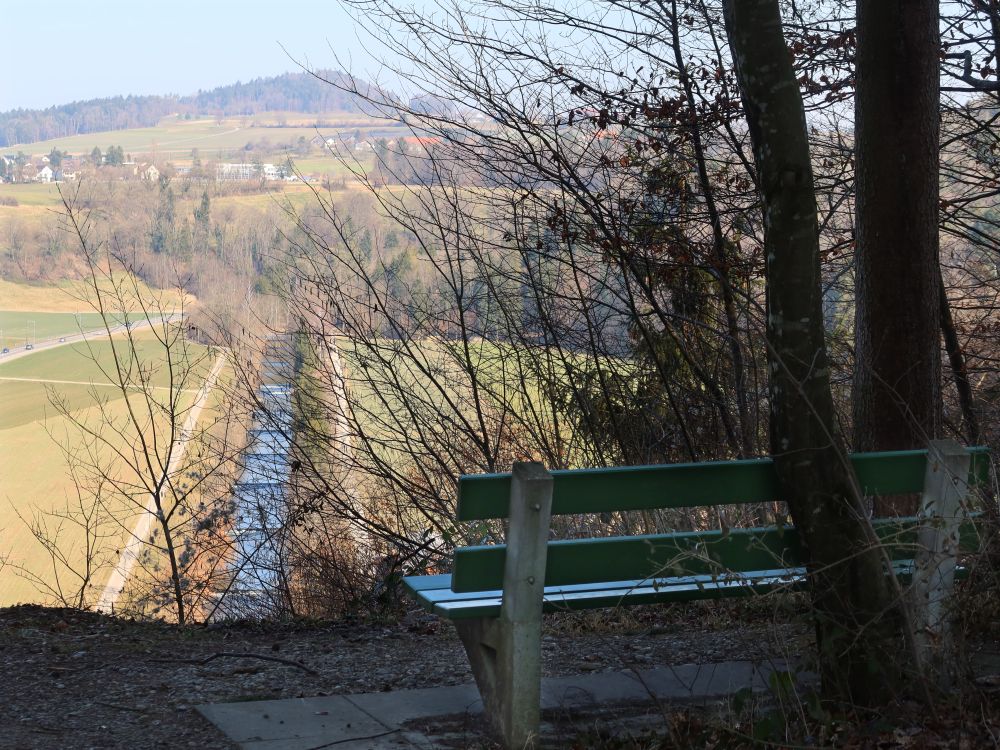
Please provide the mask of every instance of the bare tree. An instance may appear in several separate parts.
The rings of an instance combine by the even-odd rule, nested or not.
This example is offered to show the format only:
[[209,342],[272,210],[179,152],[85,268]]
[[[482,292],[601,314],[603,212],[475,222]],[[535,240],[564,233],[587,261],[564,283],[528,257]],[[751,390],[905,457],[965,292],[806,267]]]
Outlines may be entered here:
[[49,562],[47,571],[21,564],[14,564],[15,573],[31,584],[43,596],[63,607],[85,608],[93,604],[93,590],[96,580],[107,573],[113,563],[113,551],[116,526],[108,517],[99,499],[103,494],[102,487],[87,487],[87,480],[77,472],[81,460],[77,457],[86,452],[86,446],[73,446],[61,442],[67,461],[67,468],[73,480],[73,498],[67,497],[64,507],[55,509],[33,508],[28,515],[15,508],[15,512],[36,543],[43,547]]
[[95,367],[103,382],[92,386],[95,416],[81,416],[62,396],[52,391],[51,404],[73,427],[66,439],[87,449],[76,454],[75,473],[79,486],[117,526],[125,540],[97,606],[104,609],[114,608],[120,592],[138,564],[156,582],[155,568],[163,559],[168,570],[168,599],[180,624],[188,620],[217,583],[228,542],[224,530],[228,507],[217,499],[226,495],[215,483],[235,458],[230,435],[239,413],[211,404],[213,388],[225,363],[224,354],[190,341],[186,313],[187,297],[182,283],[169,292],[153,292],[140,281],[128,257],[115,249],[113,240],[100,240],[96,224],[67,198],[64,203],[67,226],[77,239],[87,270],[87,293],[84,300],[101,319],[101,332],[86,336],[81,352]]

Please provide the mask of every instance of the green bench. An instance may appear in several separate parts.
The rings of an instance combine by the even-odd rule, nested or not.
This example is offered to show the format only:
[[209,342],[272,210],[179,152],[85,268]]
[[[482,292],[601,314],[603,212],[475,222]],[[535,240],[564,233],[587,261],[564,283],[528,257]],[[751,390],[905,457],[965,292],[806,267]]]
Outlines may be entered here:
[[[745,528],[637,536],[549,541],[551,516],[685,508],[771,502],[779,500],[771,459],[547,472],[540,463],[516,463],[512,474],[462,476],[459,481],[458,522],[508,519],[507,545],[472,546],[456,549],[452,574],[404,577],[404,585],[427,610],[453,621],[466,649],[488,716],[507,748],[533,746],[539,723],[541,612],[753,595],[805,587],[806,577],[801,544],[794,527]],[[940,494],[950,494],[957,509],[967,488],[988,482],[989,458],[985,448],[964,449],[952,443],[954,456],[929,462],[927,450],[861,454],[851,456],[864,496],[922,493],[926,510]],[[922,521],[919,517],[880,520],[874,525],[898,574],[905,580],[912,576]],[[978,545],[973,522],[958,523],[959,512],[953,512],[953,536],[961,535],[961,547],[969,551]],[[956,482],[953,477],[968,470],[968,483]]]

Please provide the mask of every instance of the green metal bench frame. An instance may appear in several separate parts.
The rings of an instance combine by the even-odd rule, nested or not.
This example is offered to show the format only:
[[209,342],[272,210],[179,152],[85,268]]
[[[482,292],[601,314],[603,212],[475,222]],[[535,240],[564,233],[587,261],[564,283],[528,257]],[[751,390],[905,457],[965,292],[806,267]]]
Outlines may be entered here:
[[[754,595],[806,586],[803,550],[796,529],[789,526],[549,541],[551,514],[583,514],[760,503],[780,500],[771,459],[749,460],[547,472],[540,463],[516,463],[511,474],[461,476],[459,480],[458,522],[508,518],[508,544],[466,547],[455,550],[452,574],[406,577],[403,584],[427,610],[453,621],[466,649],[488,716],[507,748],[533,746],[539,724],[541,612]],[[928,449],[851,455],[851,459],[864,497],[922,493],[924,517],[941,495],[951,496],[952,508],[960,508],[967,489],[989,482],[989,457],[985,448],[964,449],[948,440],[943,453],[940,444],[931,444],[937,460],[928,461]],[[906,582],[913,578],[919,549],[929,546],[952,547],[948,583],[954,577],[956,549],[976,549],[978,537],[973,522],[950,510],[953,522],[945,532],[955,538],[927,537],[925,517],[878,520],[874,525],[898,576]]]

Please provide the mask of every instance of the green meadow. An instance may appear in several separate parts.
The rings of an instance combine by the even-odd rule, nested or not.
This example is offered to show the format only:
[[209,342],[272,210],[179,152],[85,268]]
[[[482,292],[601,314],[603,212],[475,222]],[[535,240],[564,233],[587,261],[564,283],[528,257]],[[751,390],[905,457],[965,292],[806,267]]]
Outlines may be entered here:
[[[26,341],[43,341],[60,337],[101,330],[105,326],[99,313],[72,313],[13,311],[0,309],[0,348],[7,347],[12,349],[23,347]],[[131,320],[139,319],[142,315],[129,315]],[[0,307],[4,303],[0,298]]]
[[[0,365],[0,559],[7,563],[0,566],[0,606],[21,602],[51,601],[51,597],[17,570],[21,568],[41,577],[47,585],[69,585],[74,575],[63,566],[55,565],[42,545],[33,538],[25,520],[38,513],[57,512],[76,502],[76,490],[62,446],[78,442],[73,424],[53,407],[52,400],[58,398],[73,418],[96,427],[105,415],[118,422],[126,417],[125,394],[106,376],[114,362],[111,343],[96,337],[88,341],[45,350]],[[128,535],[123,526],[131,527],[136,517],[136,507],[128,501],[116,498],[107,509],[119,518],[106,517],[99,527],[98,557],[111,566]],[[152,369],[153,397],[169,393],[164,353],[149,330],[136,332],[137,356]],[[73,567],[81,569],[86,558],[84,531],[73,523],[62,523],[58,535],[59,549],[66,553]],[[212,360],[206,357],[202,367],[184,387],[183,402],[192,403]],[[145,423],[143,432],[149,437],[165,437],[164,424]],[[114,450],[129,449],[128,435],[111,432]],[[111,567],[105,567],[93,581],[94,591],[101,587]],[[127,466],[110,464],[123,480],[131,478]],[[103,461],[110,461],[110,449],[91,446]],[[205,349],[192,346],[192,356],[200,356]]]
[[309,140],[320,134],[327,138],[342,130],[384,133],[394,132],[386,121],[367,117],[357,113],[335,113],[314,115],[295,113],[219,119],[206,117],[188,120],[171,116],[163,119],[154,127],[85,134],[37,142],[2,150],[6,154],[13,155],[20,151],[36,155],[47,154],[54,148],[76,155],[88,155],[96,147],[104,151],[111,146],[121,146],[126,154],[149,156],[156,159],[169,160],[190,155],[192,149],[198,149],[203,158],[214,158],[217,152],[243,148],[247,143],[293,144],[300,138]]

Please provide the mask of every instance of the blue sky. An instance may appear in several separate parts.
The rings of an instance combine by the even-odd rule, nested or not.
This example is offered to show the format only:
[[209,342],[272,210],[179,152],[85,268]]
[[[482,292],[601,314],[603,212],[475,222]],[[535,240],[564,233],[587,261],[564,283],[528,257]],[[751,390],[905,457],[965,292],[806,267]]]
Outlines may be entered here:
[[186,94],[220,85],[296,70],[290,55],[315,67],[337,67],[333,49],[355,73],[367,73],[372,67],[350,17],[335,0],[45,0],[3,0],[0,11],[0,111],[16,108],[41,108],[77,100],[122,94]]

